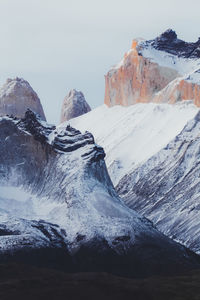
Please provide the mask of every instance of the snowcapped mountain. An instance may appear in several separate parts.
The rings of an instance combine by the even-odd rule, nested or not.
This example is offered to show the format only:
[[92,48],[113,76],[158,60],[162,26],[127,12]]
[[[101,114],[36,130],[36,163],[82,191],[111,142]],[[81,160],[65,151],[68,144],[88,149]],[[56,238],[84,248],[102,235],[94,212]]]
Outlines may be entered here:
[[1,87],[0,92],[0,116],[8,115],[12,115],[21,118],[23,117],[27,109],[30,109],[39,114],[43,120],[46,120],[42,106],[40,100],[38,96],[27,81],[21,78],[15,77],[17,78],[11,79],[7,79],[6,83]]
[[89,105],[86,101],[84,96],[83,93],[74,89],[69,92],[69,93],[64,99],[61,112],[61,122],[67,121],[71,119],[82,115],[90,111],[91,111],[91,109]]
[[89,133],[82,134],[77,130],[69,126],[56,127],[48,124],[35,115],[32,111],[28,110],[23,119],[4,117],[0,118],[0,260],[10,259],[58,266],[58,261],[65,270],[72,271],[105,271],[128,276],[144,276],[148,275],[175,272],[197,267],[199,258],[182,246],[169,239],[156,230],[150,222],[126,206],[116,193],[107,172],[104,160],[105,155],[103,149],[95,144],[93,136]]
[[138,39],[133,41],[131,50],[127,52],[121,62],[112,68],[106,76],[105,99],[105,105],[94,110],[86,115],[70,121],[71,125],[83,131],[88,130],[92,132],[97,142],[104,147],[106,154],[106,162],[110,176],[119,194],[130,207],[152,220],[161,231],[200,254],[199,242],[200,230],[198,219],[199,172],[198,167],[199,131],[200,81],[200,39],[195,43],[188,43],[178,39],[176,34],[173,30],[168,30],[156,38],[149,41]]
[[165,104],[157,104],[153,103],[145,104],[141,103],[127,107],[119,106],[114,106],[110,108],[104,105],[93,110],[87,114],[69,121],[72,126],[79,129],[83,132],[88,130],[93,134],[97,143],[103,146],[106,153],[105,161],[112,180],[115,185],[127,174],[135,168],[141,163],[145,161],[164,147],[181,131],[188,121],[194,117],[199,110],[190,100],[173,105]]
[[106,86],[105,87],[105,104],[111,106],[120,104],[125,106],[141,102],[147,103],[151,102],[162,103],[175,103],[182,100],[192,100],[198,106],[200,106],[200,39],[195,43],[188,43],[178,39],[176,34],[173,30],[168,30],[156,38],[148,41],[141,39],[137,39],[133,40],[132,47],[125,55],[121,62],[112,68],[105,77]]
[[121,196],[128,205],[153,221],[159,229],[167,235],[180,242],[196,252],[200,253],[200,169],[200,112],[199,112],[170,143],[160,151],[121,180],[117,186],[117,190]]
[[96,141],[104,147],[106,154],[105,158],[109,173],[118,193],[124,200],[127,205],[151,220],[163,233],[187,246],[194,251],[200,253],[199,242],[200,235],[199,212],[199,151],[200,143],[199,136],[200,128],[199,109],[190,101],[184,101],[174,105],[166,104],[158,104],[152,103],[146,104],[140,103],[128,107],[116,106],[109,108],[105,106],[100,107],[81,117],[71,120],[70,124],[83,131],[90,130],[94,134]]

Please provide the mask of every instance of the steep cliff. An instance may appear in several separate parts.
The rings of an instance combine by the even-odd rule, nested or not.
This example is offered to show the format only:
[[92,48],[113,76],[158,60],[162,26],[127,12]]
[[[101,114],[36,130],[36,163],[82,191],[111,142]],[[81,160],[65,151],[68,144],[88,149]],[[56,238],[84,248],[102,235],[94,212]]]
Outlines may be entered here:
[[21,78],[15,77],[17,78],[11,79],[7,79],[6,83],[3,86],[0,90],[0,116],[8,115],[12,115],[21,118],[23,117],[25,113],[28,108],[39,114],[43,120],[46,120],[42,106],[39,98],[35,91],[32,88],[28,82]]
[[193,100],[196,105],[200,107],[200,39],[195,43],[187,43],[177,38],[176,32],[168,30],[154,40],[147,41],[139,39],[134,40],[131,48],[125,55],[122,61],[110,70],[105,77],[105,96],[104,103],[109,106],[118,105],[122,105],[126,106],[140,102],[148,103],[153,102],[163,103],[161,102],[173,103],[184,100]]
[[61,112],[61,116],[60,121],[61,123],[82,115],[90,111],[91,109],[89,105],[86,101],[84,96],[83,93],[74,89],[69,92],[69,93],[64,99]]
[[84,134],[68,125],[57,127],[49,125],[28,109],[24,119],[5,117],[0,118],[0,257],[0,261],[5,260],[23,261],[36,264],[60,267],[68,271],[105,271],[128,276],[145,276],[155,274],[172,273],[198,267],[199,258],[183,247],[169,239],[156,230],[150,222],[125,206],[116,193],[107,172],[104,160],[105,155],[103,149],[95,144],[93,136],[88,132]]

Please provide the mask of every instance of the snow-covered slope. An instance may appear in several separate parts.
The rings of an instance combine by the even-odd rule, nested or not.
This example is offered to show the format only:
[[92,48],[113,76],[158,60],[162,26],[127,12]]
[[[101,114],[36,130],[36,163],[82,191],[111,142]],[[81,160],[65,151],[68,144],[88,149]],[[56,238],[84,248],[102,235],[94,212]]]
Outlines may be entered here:
[[70,124],[83,132],[87,130],[93,133],[96,142],[104,147],[106,154],[106,158],[105,158],[109,173],[115,186],[122,177],[129,173],[132,169],[137,167],[142,162],[143,162],[160,150],[182,130],[186,123],[196,115],[199,109],[189,101],[185,101],[175,105],[150,103],[146,104],[141,103],[127,107],[117,106],[109,108],[105,105],[99,107],[84,115],[69,121]]
[[61,266],[70,271],[107,271],[118,274],[130,276],[141,276],[172,272],[198,267],[198,259],[195,255],[158,232],[149,221],[127,207],[115,192],[105,166],[103,149],[95,144],[93,137],[90,133],[81,134],[78,130],[68,126],[62,128],[53,126],[46,123],[29,110],[23,120],[6,117],[0,118],[0,259],[16,259],[31,262],[38,260],[50,264],[60,261]]
[[128,205],[139,212],[152,220],[160,230],[169,236],[185,245],[196,252],[200,253],[200,111],[184,128],[180,134],[163,149],[121,180],[117,187],[118,192]]

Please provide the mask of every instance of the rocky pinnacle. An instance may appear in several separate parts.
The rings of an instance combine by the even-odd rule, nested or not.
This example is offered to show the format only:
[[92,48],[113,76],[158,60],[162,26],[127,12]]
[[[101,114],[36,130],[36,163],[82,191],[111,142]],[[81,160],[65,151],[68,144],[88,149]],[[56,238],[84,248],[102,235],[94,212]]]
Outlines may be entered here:
[[63,123],[61,122],[67,121],[73,118],[77,117],[86,113],[90,111],[91,109],[87,102],[86,101],[84,96],[83,93],[74,89],[69,92],[69,93],[64,99],[62,107],[60,122]]

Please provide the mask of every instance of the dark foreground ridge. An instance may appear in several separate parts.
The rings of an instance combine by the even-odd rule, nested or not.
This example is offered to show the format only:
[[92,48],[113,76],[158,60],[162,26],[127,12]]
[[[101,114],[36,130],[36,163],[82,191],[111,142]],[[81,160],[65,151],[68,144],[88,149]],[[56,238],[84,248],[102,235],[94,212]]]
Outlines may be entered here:
[[200,271],[194,271],[180,276],[164,277],[153,277],[145,279],[129,279],[115,276],[105,273],[81,273],[67,274],[51,269],[40,269],[23,265],[13,264],[0,264],[0,300],[11,300],[15,299],[26,300],[36,300],[34,299],[42,300],[46,299],[51,300],[64,300],[68,299],[73,300],[87,299],[104,300],[158,300],[192,300],[199,299],[200,291]]

